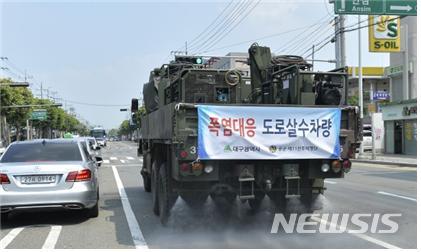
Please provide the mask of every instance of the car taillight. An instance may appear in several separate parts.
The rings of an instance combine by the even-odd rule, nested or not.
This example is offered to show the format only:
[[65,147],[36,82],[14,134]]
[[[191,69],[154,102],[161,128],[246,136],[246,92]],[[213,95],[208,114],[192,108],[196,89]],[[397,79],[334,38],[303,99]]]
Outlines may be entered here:
[[10,184],[10,181],[7,175],[7,174],[0,173],[0,184]]
[[69,173],[66,179],[67,182],[72,182],[87,181],[91,179],[91,171],[88,169],[84,169],[84,170],[69,172]]

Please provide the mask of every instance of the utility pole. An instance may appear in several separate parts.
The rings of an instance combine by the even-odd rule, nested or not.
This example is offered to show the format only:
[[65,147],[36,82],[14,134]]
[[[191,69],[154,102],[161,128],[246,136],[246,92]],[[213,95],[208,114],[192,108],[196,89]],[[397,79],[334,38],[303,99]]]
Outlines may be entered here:
[[408,24],[404,23],[403,25],[402,23],[403,32],[402,36],[404,40],[403,57],[404,55],[403,66],[403,72],[402,77],[403,87],[402,91],[403,95],[402,96],[403,100],[407,100],[410,99],[409,90],[410,90],[409,83],[409,66],[408,68],[409,62],[409,57],[408,53],[409,51],[408,49],[409,45],[408,41],[409,39]]
[[43,99],[43,82],[41,82],[40,85],[40,93],[41,91],[40,95],[41,93],[41,99]]
[[188,55],[188,53],[187,40],[185,43],[185,55]]
[[345,18],[344,15],[339,15],[334,18],[335,23],[335,48],[336,64],[336,68],[346,67],[346,62],[345,43],[344,22]]
[[358,74],[359,92],[359,101],[360,111],[360,115],[361,121],[364,117],[363,104],[363,88],[362,69],[362,57],[361,38],[361,17],[359,14],[358,19],[358,64],[359,76]]
[[312,48],[312,70],[314,70],[314,61],[315,47],[313,43]]

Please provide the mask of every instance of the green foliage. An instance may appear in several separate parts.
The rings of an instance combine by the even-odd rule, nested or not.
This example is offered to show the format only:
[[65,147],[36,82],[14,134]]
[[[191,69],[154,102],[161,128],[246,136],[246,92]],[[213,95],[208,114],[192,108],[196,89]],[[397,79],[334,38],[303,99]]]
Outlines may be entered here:
[[119,134],[119,129],[111,129],[110,131],[109,129],[108,136],[111,137],[117,137]]
[[356,95],[352,96],[351,95],[348,99],[348,104],[352,106],[358,106],[359,104],[359,97]]
[[121,124],[119,128],[118,133],[119,136],[124,135],[129,135],[131,131],[130,126],[129,120],[124,120]]
[[6,117],[7,122],[17,128],[19,128],[25,125],[28,118],[30,114],[31,110],[30,108],[2,108],[5,106],[19,105],[23,105],[28,104],[28,102],[32,101],[33,97],[31,91],[24,87],[13,87],[7,86],[12,83],[10,79],[0,79],[1,97],[1,102],[0,100],[2,106],[1,115]]
[[141,126],[141,116],[145,114],[146,114],[146,110],[144,106],[142,106],[142,108],[141,106],[137,112],[136,111],[133,117],[134,119],[134,123],[136,124],[136,128],[140,128]]
[[1,115],[6,117],[7,122],[12,126],[16,128],[20,128],[26,125],[26,120],[30,119],[32,110],[42,108],[47,110],[47,119],[43,121],[32,121],[33,128],[44,129],[48,128],[54,130],[58,130],[64,132],[70,132],[77,133],[81,135],[89,135],[89,130],[87,126],[83,124],[75,117],[65,112],[62,108],[49,106],[43,107],[21,108],[3,108],[3,106],[20,105],[52,105],[53,101],[46,99],[41,99],[34,97],[29,88],[21,87],[13,87],[7,86],[13,82],[9,79],[0,79],[1,97],[1,103],[2,107],[1,111]]

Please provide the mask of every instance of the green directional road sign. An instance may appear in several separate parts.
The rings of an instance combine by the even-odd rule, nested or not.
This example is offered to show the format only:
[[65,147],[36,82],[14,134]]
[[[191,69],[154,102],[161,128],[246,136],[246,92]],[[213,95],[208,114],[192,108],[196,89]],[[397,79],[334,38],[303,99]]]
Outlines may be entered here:
[[40,121],[48,119],[47,118],[47,111],[45,109],[39,110],[34,110],[31,115],[31,119],[34,120],[40,120]]
[[395,15],[409,15],[416,16],[417,14],[417,1],[415,0],[407,1],[409,0],[386,0],[385,3],[385,10],[386,14]]
[[335,13],[338,14],[348,14],[365,15],[378,14],[382,14],[384,10],[384,5],[383,0],[335,0]]
[[417,16],[417,0],[334,0],[335,9],[335,13],[338,14],[368,15],[408,15]]

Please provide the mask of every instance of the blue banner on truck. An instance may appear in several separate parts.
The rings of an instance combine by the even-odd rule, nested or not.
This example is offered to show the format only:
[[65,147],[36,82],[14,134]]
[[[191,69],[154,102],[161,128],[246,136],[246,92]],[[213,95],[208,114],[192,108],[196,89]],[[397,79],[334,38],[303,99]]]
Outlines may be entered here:
[[203,160],[216,159],[266,160],[281,159],[336,159],[340,157],[340,144],[339,140],[341,117],[341,112],[340,108],[280,107],[232,106],[218,106],[198,105],[198,157]]

